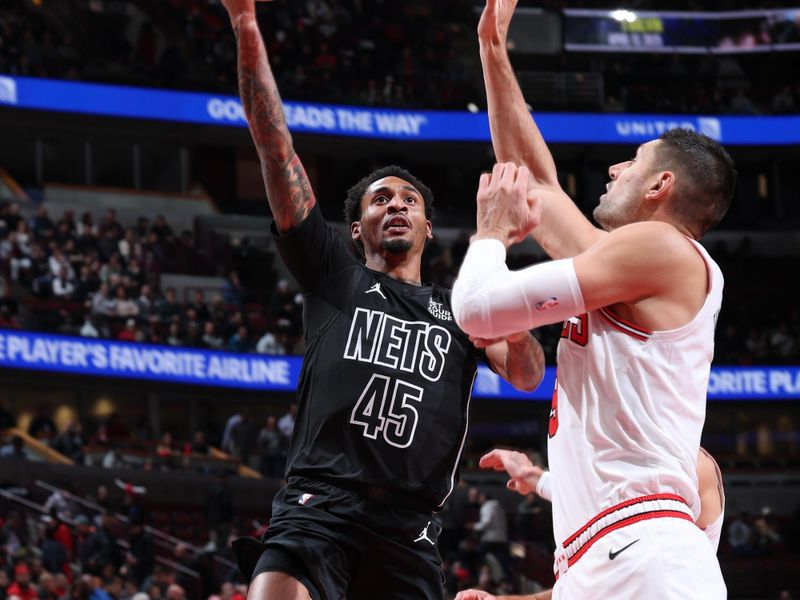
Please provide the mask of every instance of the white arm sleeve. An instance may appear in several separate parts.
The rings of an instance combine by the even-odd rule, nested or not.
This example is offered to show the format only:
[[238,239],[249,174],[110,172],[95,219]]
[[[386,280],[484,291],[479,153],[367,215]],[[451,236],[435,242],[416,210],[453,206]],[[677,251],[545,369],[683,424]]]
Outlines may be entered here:
[[522,331],[566,320],[585,312],[585,307],[572,259],[566,259],[541,263],[519,271],[509,271],[506,264],[506,250],[502,243],[493,239],[484,239],[473,243],[468,250],[452,291],[452,304],[455,320],[463,331],[473,336],[488,339],[504,337]]
[[548,501],[552,502],[552,484],[550,471],[544,471],[541,476],[537,484],[536,489],[536,493],[542,498]]

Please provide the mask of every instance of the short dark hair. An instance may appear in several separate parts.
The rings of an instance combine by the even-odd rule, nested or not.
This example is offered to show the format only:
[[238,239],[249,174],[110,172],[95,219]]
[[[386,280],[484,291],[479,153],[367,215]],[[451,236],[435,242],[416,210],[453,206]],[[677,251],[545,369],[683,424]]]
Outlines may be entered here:
[[677,172],[677,187],[680,197],[676,207],[680,217],[685,219],[688,227],[700,237],[719,223],[726,213],[732,200],[737,175],[732,158],[721,144],[707,136],[688,129],[677,128],[666,131],[659,138],[659,169],[669,169]]
[[[349,227],[353,222],[361,220],[361,203],[366,191],[374,182],[387,177],[394,176],[406,181],[419,191],[423,198],[426,218],[432,222],[435,213],[433,192],[425,184],[407,170],[397,165],[389,165],[376,170],[361,179],[348,190],[344,205],[344,215],[346,223]],[[359,240],[354,241],[359,252],[363,254],[363,243]]]

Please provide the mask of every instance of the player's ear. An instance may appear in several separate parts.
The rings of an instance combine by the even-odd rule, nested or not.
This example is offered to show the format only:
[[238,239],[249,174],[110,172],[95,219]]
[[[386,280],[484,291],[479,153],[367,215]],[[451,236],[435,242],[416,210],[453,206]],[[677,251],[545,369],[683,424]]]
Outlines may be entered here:
[[428,240],[432,240],[433,238],[432,228],[432,224],[430,220],[426,220],[426,239]]
[[656,173],[654,177],[651,181],[645,196],[646,200],[663,201],[673,191],[675,184],[675,176],[673,172],[669,171],[662,171]]
[[351,236],[353,240],[357,240],[361,238],[361,234],[360,221],[353,221],[350,226],[351,230]]

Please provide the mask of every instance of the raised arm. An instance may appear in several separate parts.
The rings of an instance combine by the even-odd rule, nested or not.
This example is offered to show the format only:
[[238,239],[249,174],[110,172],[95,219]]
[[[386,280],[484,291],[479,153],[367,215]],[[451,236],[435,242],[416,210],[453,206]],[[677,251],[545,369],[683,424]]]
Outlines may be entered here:
[[705,299],[707,274],[704,261],[682,234],[670,224],[656,221],[635,223],[616,229],[575,257],[537,264],[519,271],[509,271],[506,265],[506,248],[535,227],[537,214],[526,201],[527,168],[507,164],[496,165],[492,174],[482,176],[478,193],[477,229],[453,287],[452,304],[455,320],[463,331],[474,337],[495,338],[566,320],[592,310],[619,304],[627,305],[633,321],[652,329],[672,329],[687,323],[699,309]]
[[517,0],[487,0],[478,28],[481,59],[487,96],[490,127],[494,150],[499,163],[510,162],[528,167],[532,176],[529,194],[537,197],[542,203],[541,225],[532,233],[534,237],[552,258],[567,258],[579,254],[603,236],[604,232],[592,225],[560,187],[553,158],[534,120],[530,114],[510,62],[506,47],[508,30]]
[[315,203],[315,198],[303,166],[293,147],[276,83],[269,64],[267,54],[256,19],[254,0],[222,0],[228,12],[237,41],[239,92],[251,134],[259,156],[269,204],[279,232],[285,232],[300,224],[308,215]]

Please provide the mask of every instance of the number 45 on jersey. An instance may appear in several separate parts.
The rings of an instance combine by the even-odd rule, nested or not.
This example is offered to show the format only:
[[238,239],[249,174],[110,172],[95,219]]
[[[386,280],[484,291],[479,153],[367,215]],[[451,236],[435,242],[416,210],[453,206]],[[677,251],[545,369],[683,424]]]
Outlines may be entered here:
[[373,374],[353,409],[351,414],[350,423],[363,429],[362,433],[367,438],[376,439],[380,433],[387,443],[398,448],[407,448],[413,441],[419,415],[415,404],[421,403],[424,389],[399,379],[393,379],[385,375]]

